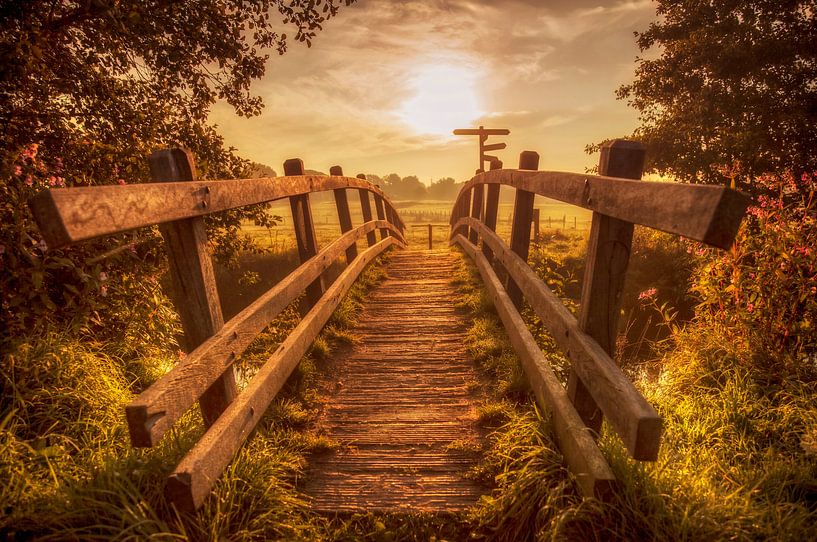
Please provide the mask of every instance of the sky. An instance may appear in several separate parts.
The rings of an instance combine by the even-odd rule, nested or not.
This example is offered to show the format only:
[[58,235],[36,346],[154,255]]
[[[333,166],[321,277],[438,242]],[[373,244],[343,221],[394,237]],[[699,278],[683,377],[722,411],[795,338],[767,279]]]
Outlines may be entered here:
[[216,104],[211,115],[228,144],[237,148],[241,156],[273,167],[280,175],[284,159],[300,157],[307,168],[327,172],[331,165],[341,165],[348,176],[359,173],[417,175],[425,184],[445,176],[467,181],[478,166],[477,137],[451,136],[452,129],[480,126],[510,129],[510,136],[492,136],[488,143],[506,142],[507,149],[495,152],[507,167],[516,167],[521,150],[536,150],[540,155],[540,169],[583,172],[598,160],[584,153],[586,144],[629,134],[637,125],[637,113],[615,97],[615,89],[632,79],[638,52],[633,31],[646,29],[656,16],[651,0],[360,0],[327,22],[310,47],[292,42],[285,56],[271,55],[264,78],[254,83],[252,90],[266,103],[260,117],[238,118],[227,104]]

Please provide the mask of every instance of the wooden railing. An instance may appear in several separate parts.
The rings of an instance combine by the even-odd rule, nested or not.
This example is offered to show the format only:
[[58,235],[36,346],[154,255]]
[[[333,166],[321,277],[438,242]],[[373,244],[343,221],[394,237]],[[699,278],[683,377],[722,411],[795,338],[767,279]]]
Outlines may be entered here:
[[[584,495],[607,496],[615,481],[612,471],[595,443],[601,431],[603,415],[621,439],[632,458],[652,462],[658,456],[663,420],[613,361],[622,290],[630,253],[634,224],[639,224],[726,249],[732,244],[749,201],[744,195],[724,187],[640,181],[646,150],[636,142],[617,140],[602,146],[598,175],[538,171],[538,154],[527,150],[520,155],[519,170],[505,170],[495,161],[491,171],[476,174],[461,190],[451,214],[451,244],[458,244],[474,260],[525,370],[538,403],[551,413],[557,441]],[[571,314],[558,298],[527,265],[535,194],[593,210],[593,215],[578,319]],[[572,364],[567,390],[562,386],[519,314],[525,299]],[[501,184],[516,189],[510,247],[495,233]],[[503,269],[508,278],[504,286],[493,267]]]
[[[199,507],[215,481],[254,427],[341,300],[365,266],[392,245],[405,246],[404,225],[389,198],[364,178],[344,177],[338,165],[330,170],[331,176],[304,175],[303,164],[298,158],[284,163],[285,177],[210,181],[197,180],[192,157],[180,148],[156,152],[149,158],[154,184],[53,189],[38,194],[31,202],[32,211],[49,247],[53,248],[158,223],[166,245],[174,287],[173,300],[180,315],[189,355],[126,407],[126,416],[133,446],[153,447],[181,416],[198,400],[207,431],[171,474],[166,489],[167,498],[180,510],[191,511]],[[203,215],[289,197],[301,266],[224,324],[203,222]],[[305,291],[306,295],[301,305],[302,320],[274,352],[239,395],[232,366],[235,360],[276,316]],[[333,189],[342,235],[319,252],[308,194]],[[363,224],[354,229],[346,195],[351,188],[359,193]],[[348,266],[327,289],[322,278],[326,270],[343,254]],[[365,237],[369,248],[358,255],[356,242]],[[372,216],[371,196],[374,200],[376,219]]]

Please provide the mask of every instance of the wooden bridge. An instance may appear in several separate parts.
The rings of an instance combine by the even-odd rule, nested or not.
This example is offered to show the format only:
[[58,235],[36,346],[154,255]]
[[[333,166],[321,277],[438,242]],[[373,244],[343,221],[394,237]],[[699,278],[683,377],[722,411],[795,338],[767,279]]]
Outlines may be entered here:
[[[416,509],[423,510],[462,510],[489,489],[461,477],[472,458],[447,450],[452,441],[479,436],[475,423],[474,368],[463,345],[469,322],[453,307],[452,254],[448,251],[405,251],[404,224],[393,204],[380,189],[361,178],[345,177],[337,166],[326,176],[305,176],[301,160],[286,161],[284,177],[237,180],[197,180],[192,157],[180,149],[155,152],[150,161],[154,184],[68,188],[43,191],[31,201],[33,213],[50,248],[157,224],[165,240],[174,287],[173,298],[182,321],[189,355],[125,408],[133,446],[153,447],[198,400],[207,430],[168,478],[166,496],[179,510],[197,510],[364,267],[389,248],[401,249],[390,260],[387,280],[370,293],[356,328],[362,343],[339,354],[337,382],[321,422],[329,434],[346,445],[339,451],[312,461],[304,489],[317,509],[328,511]],[[525,371],[538,403],[552,416],[555,437],[583,495],[604,499],[614,488],[614,476],[596,442],[604,416],[635,461],[656,460],[663,421],[612,360],[618,323],[619,301],[636,223],[727,249],[731,245],[749,200],[726,187],[640,182],[645,150],[637,143],[619,140],[603,146],[598,175],[539,171],[537,153],[522,152],[518,169],[502,169],[498,161],[465,184],[452,208],[449,239],[474,261]],[[223,322],[203,220],[206,214],[289,198],[301,266],[227,322]],[[527,265],[535,194],[593,210],[580,313],[576,319]],[[301,321],[241,392],[237,393],[233,362],[271,320],[304,293]],[[567,390],[559,382],[519,314],[524,302],[539,316],[573,365]],[[340,238],[318,249],[308,194],[333,189],[341,230]],[[500,185],[516,190],[510,245],[495,233]],[[325,283],[325,271],[342,256],[347,266],[332,284]],[[347,197],[358,195],[362,215],[354,226]]]

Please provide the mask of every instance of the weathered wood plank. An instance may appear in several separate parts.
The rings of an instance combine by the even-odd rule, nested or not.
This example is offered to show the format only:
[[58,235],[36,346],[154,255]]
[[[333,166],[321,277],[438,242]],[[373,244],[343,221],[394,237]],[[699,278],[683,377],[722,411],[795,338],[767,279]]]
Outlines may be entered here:
[[[384,205],[383,198],[377,194],[374,194],[375,209],[376,211],[377,219],[385,222],[386,218]],[[389,229],[385,228],[380,228],[380,236],[381,240],[384,239],[390,235]]]
[[494,170],[476,176],[461,189],[461,195],[476,183],[503,184],[595,211],[614,218],[676,234],[721,248],[727,248],[731,246],[750,199],[742,193],[720,186],[697,185],[663,182],[654,182],[572,173],[546,171]]
[[471,244],[460,234],[453,239],[475,262],[507,333],[520,359],[538,403],[552,414],[553,426],[557,442],[571,471],[575,476],[583,496],[604,498],[611,492],[615,478],[604,457],[571,404],[566,392],[557,378],[487,260],[475,245]]
[[621,438],[631,456],[640,460],[655,460],[659,449],[662,426],[662,420],[655,410],[643,397],[599,344],[580,329],[576,319],[559,299],[519,256],[514,253],[498,236],[484,225],[466,217],[462,222],[478,230],[483,243],[490,246],[496,258],[516,281],[534,312],[538,315],[560,348],[564,352],[583,381],[587,383],[588,389],[615,431]]
[[[289,198],[293,225],[300,261],[304,263],[318,253],[318,246],[311,209],[309,194],[296,195]],[[301,306],[301,313],[304,314],[319,301],[325,289],[324,279],[322,274],[306,287],[306,295]],[[304,174],[304,165],[300,159],[289,159],[284,162],[284,171],[287,176],[296,176]]]
[[481,396],[467,384],[478,377],[475,366],[466,351],[468,317],[454,305],[458,296],[450,279],[462,256],[446,251],[400,251],[390,255],[386,278],[369,293],[352,332],[361,340],[348,349],[339,349],[324,384],[330,388],[316,430],[341,444],[339,449],[311,455],[299,488],[310,498],[310,509],[317,512],[427,511],[432,513],[466,511],[491,489],[468,478],[467,472],[479,459],[472,454],[461,454],[448,447],[454,441],[481,442],[477,409]]
[[480,128],[478,129],[455,129],[453,132],[454,135],[478,135],[482,136],[495,135],[509,135],[510,131],[507,129],[490,129]]
[[361,254],[338,278],[328,289],[323,300],[312,308],[306,316],[280,345],[239,396],[185,457],[169,477],[165,495],[179,510],[193,511],[200,506],[218,477],[261,418],[272,400],[312,343],[343,297],[365,266],[385,250],[398,242],[396,238],[388,237]]
[[[634,227],[632,223],[594,212],[588,244],[578,326],[596,341],[611,357],[615,357],[615,345],[618,332],[620,299],[631,250]],[[598,172],[603,176],[623,177],[636,180],[641,179],[647,149],[639,143],[622,140],[616,140],[602,145]],[[581,417],[597,436],[601,434],[603,415],[575,370],[571,370],[568,385],[568,393]]]
[[[347,195],[346,189],[335,189],[333,193],[338,214],[340,228],[342,233],[346,233],[352,229],[352,220]],[[357,255],[357,246],[353,243],[346,251],[346,259],[348,265]],[[337,176],[342,176],[343,174],[341,166],[332,166],[330,169],[330,175]]]
[[[487,191],[485,209],[485,216],[482,222],[492,231],[496,231],[500,190],[500,184],[488,184]],[[493,256],[489,246],[483,243],[482,249],[483,253],[488,261],[492,262]],[[490,164],[490,170],[502,169],[503,163],[500,161],[495,161]]]
[[[516,188],[510,246],[513,251],[526,261],[529,253],[531,227],[535,194],[534,192]],[[539,154],[533,151],[522,151],[519,158],[519,170],[537,170],[539,163]],[[521,310],[523,302],[522,292],[512,278],[509,275],[507,285],[507,292],[517,309]]]
[[225,324],[220,330],[194,350],[188,356],[141,394],[126,407],[126,416],[133,446],[139,447],[154,446],[173,424],[218,377],[225,369],[231,367],[234,361],[272,320],[343,253],[347,246],[379,227],[388,227],[387,223],[372,221],[348,232],[329,245],[316,256],[299,267]]
[[49,247],[56,248],[80,241],[148,226],[309,193],[340,188],[356,188],[370,191],[384,198],[385,194],[366,180],[353,178],[305,175],[269,178],[135,184],[129,185],[59,188],[45,190],[37,194],[30,202],[32,213]]
[[[367,222],[371,221],[373,217],[372,213],[371,202],[369,195],[369,191],[364,189],[358,189],[363,221]],[[367,233],[367,244],[371,247],[377,242],[376,237],[376,233],[374,231]],[[365,180],[365,175],[361,174]]]
[[[212,263],[207,248],[207,237],[202,217],[194,217],[161,225],[160,230],[165,242],[173,287],[172,297],[184,330],[184,347],[188,353],[221,329],[224,324]],[[238,393],[232,366],[221,368],[200,396],[199,404],[205,425],[210,427]],[[148,159],[153,180],[160,183],[167,182],[192,181],[196,175],[194,160],[189,152],[178,148],[154,152]]]
[[[482,185],[478,185],[473,188],[472,201],[470,213],[470,216],[478,220],[481,220],[484,212],[483,206],[484,186]],[[477,244],[478,240],[478,235],[476,231],[469,231],[468,237],[471,243]]]

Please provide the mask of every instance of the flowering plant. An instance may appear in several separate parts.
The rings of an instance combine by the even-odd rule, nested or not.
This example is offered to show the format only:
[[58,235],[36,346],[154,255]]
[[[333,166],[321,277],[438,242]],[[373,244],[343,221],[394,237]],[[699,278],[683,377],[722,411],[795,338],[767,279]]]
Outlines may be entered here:
[[814,360],[817,347],[817,205],[814,197],[817,186],[817,176],[808,173],[797,177],[790,173],[780,175],[765,175],[757,180],[760,194],[750,208],[733,247],[728,251],[717,251],[696,245],[688,248],[702,254],[692,290],[701,298],[697,313],[711,324],[721,328],[736,340],[744,341],[758,354],[755,361],[766,366],[770,375],[802,374],[803,370],[817,374]]

